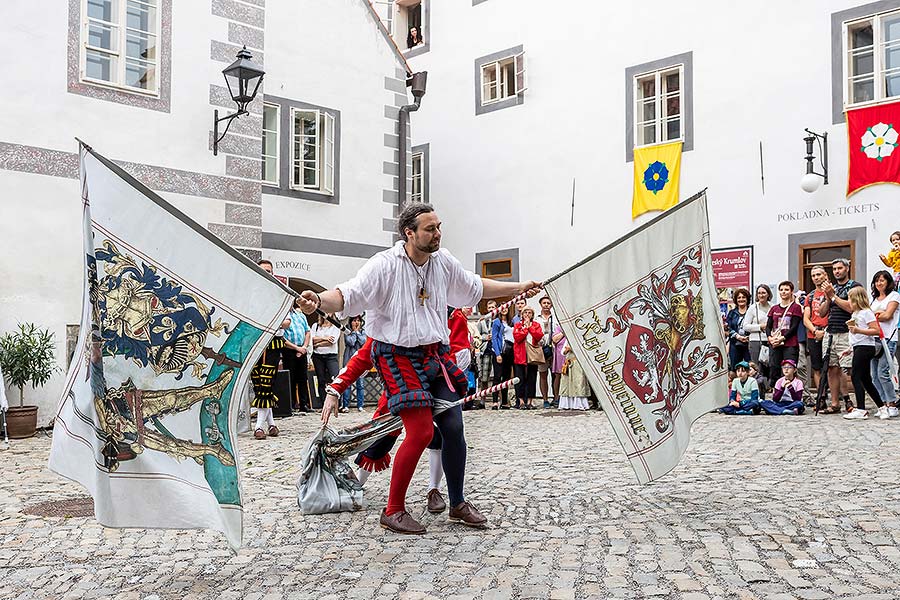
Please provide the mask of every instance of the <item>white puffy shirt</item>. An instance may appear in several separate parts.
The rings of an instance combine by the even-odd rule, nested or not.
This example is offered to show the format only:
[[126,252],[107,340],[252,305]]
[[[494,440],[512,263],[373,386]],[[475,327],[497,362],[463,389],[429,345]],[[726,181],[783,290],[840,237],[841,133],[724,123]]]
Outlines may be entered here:
[[[464,269],[460,262],[444,248],[433,253],[423,267],[416,267],[405,253],[405,242],[399,240],[393,247],[378,253],[368,260],[353,279],[336,286],[343,294],[344,306],[340,318],[366,313],[366,332],[376,340],[405,347],[415,347],[437,342],[449,344],[449,330],[447,324],[447,307],[475,306],[483,296],[482,280],[473,273]],[[423,307],[418,297],[423,275],[428,296]]]

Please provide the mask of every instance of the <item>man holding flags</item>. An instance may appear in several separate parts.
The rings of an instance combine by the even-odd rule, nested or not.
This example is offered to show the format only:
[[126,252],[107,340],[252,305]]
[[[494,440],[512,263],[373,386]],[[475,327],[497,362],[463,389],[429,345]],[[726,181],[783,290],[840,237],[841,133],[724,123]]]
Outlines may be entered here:
[[[466,446],[462,430],[462,412],[458,406],[432,417],[432,409],[437,402],[457,400],[467,387],[466,377],[453,361],[448,348],[447,306],[473,306],[483,299],[527,293],[534,296],[541,286],[535,282],[499,282],[481,278],[465,270],[457,259],[441,247],[441,223],[431,206],[423,203],[412,203],[405,208],[397,221],[402,241],[372,257],[354,278],[320,294],[307,290],[301,295],[300,307],[307,315],[319,310],[350,315],[366,312],[369,316],[369,334],[373,339],[372,358],[384,384],[390,411],[402,418],[406,435],[395,456],[387,505],[380,518],[381,526],[397,533],[422,534],[426,529],[405,510],[405,495],[419,459],[431,440],[434,420],[444,439],[443,461],[450,503],[450,520],[474,527],[485,527],[487,519],[464,499],[463,487],[466,459]],[[331,399],[322,410],[335,410]]]

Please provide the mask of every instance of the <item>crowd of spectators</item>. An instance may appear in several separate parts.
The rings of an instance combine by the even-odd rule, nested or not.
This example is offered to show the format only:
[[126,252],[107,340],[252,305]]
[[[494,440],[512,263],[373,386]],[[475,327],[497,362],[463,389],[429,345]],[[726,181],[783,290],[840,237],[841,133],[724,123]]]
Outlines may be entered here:
[[732,295],[733,306],[722,318],[728,348],[730,391],[727,404],[718,410],[727,414],[801,414],[818,403],[819,413],[840,414],[847,420],[867,419],[866,398],[867,394],[878,409],[874,416],[884,419],[900,416],[897,406],[898,392],[896,357],[900,296],[896,290],[897,274],[881,269],[873,275],[869,291],[850,277],[850,261],[839,257],[830,264],[830,274],[824,266],[815,266],[810,273],[814,288],[807,291],[797,290],[791,281],[783,281],[777,287],[778,298],[774,300],[771,288],[765,284],[757,286],[753,303],[750,290],[739,288]]

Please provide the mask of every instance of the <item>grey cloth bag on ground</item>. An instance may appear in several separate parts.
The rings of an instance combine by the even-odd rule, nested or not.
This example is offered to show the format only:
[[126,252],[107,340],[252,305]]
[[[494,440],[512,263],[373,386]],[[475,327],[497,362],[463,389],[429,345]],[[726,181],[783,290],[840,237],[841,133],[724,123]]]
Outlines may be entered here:
[[302,469],[297,482],[298,504],[302,514],[319,514],[361,510],[364,506],[362,487],[345,458],[328,456],[324,451],[324,428],[312,439],[303,456]]

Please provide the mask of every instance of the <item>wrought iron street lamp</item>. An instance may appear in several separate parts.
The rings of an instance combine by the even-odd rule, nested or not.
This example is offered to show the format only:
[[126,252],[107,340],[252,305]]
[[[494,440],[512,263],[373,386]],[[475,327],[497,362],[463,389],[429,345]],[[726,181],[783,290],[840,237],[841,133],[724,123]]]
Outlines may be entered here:
[[[229,66],[223,72],[229,93],[239,109],[236,113],[219,118],[218,110],[214,110],[214,132],[213,153],[217,156],[218,144],[225,136],[231,123],[235,118],[248,113],[246,107],[256,96],[265,74],[264,70],[258,65],[252,61],[252,55],[244,46],[236,55],[237,59]],[[228,122],[221,136],[219,136],[219,123],[224,121]]]
[[[808,193],[812,193],[816,191],[821,183],[828,184],[828,161],[827,132],[823,134],[818,134],[808,129],[804,129],[809,135],[803,138],[806,144],[806,173],[801,179],[801,188]],[[813,142],[818,142],[820,154],[820,164],[823,171],[822,173],[815,172],[813,162],[816,158],[813,153]]]

